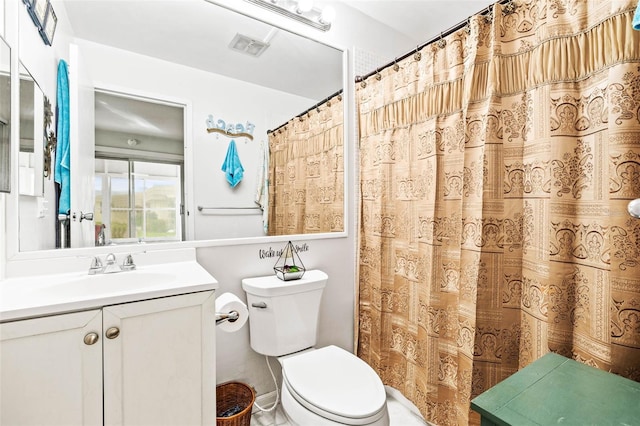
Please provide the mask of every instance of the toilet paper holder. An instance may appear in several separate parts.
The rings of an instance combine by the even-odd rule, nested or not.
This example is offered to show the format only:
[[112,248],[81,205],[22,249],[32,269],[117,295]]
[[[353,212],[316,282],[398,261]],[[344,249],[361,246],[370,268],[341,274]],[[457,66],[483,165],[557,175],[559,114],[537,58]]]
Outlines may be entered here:
[[232,322],[234,322],[238,320],[240,315],[237,311],[234,310],[227,313],[216,312],[215,317],[216,325],[227,321]]

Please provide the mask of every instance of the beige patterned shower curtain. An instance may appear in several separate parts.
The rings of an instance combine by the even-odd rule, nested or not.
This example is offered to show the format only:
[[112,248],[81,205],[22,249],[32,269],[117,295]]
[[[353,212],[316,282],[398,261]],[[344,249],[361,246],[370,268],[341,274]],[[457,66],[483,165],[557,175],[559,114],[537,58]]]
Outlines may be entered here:
[[426,419],[443,426],[478,422],[477,414],[471,412],[469,400],[551,350],[587,364],[640,381],[640,221],[626,214],[627,201],[640,197],[640,33],[632,31],[631,20],[637,1],[581,0],[525,0],[493,7],[490,16],[473,16],[468,26],[356,85],[360,127],[361,205],[357,353],[379,373],[385,383],[396,388],[417,405]]
[[303,234],[326,232],[340,232],[344,230],[344,194],[343,123],[343,103],[341,95],[336,95],[318,107],[299,117],[293,119],[275,131],[269,133],[270,158],[269,173],[269,208],[268,235],[280,235]]

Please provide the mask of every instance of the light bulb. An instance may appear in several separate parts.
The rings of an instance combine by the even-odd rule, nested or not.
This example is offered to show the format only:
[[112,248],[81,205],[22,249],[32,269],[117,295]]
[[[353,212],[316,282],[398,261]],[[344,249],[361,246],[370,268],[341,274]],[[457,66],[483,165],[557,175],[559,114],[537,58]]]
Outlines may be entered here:
[[332,6],[328,5],[323,10],[320,18],[320,22],[323,23],[328,24],[332,22],[335,19],[336,13],[335,9]]
[[297,13],[300,14],[308,12],[313,8],[313,0],[299,0],[298,3],[296,10]]

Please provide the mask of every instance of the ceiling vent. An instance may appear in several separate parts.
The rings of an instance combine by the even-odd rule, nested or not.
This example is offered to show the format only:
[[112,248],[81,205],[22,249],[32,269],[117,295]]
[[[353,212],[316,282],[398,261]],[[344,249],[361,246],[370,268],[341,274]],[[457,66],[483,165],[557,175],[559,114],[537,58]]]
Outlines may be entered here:
[[269,47],[269,43],[258,40],[252,38],[238,33],[233,39],[229,45],[230,48],[234,50],[251,56],[258,57]]

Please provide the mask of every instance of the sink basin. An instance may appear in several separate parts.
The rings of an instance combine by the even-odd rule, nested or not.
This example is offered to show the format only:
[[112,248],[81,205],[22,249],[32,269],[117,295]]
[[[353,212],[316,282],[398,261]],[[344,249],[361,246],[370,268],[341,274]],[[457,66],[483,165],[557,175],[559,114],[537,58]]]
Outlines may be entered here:
[[11,279],[0,282],[0,322],[22,318],[103,307],[109,305],[163,297],[193,292],[214,290],[217,286],[217,281],[203,268],[195,260],[162,263],[149,265],[139,265],[136,270],[105,274],[88,275],[87,271],[62,274],[55,274]]
[[177,281],[177,275],[170,273],[162,273],[147,271],[136,270],[116,273],[89,275],[84,275],[69,279],[52,283],[39,289],[38,292],[53,292],[59,297],[67,297],[71,298],[77,295],[81,295],[84,297],[90,297],[93,295],[102,295],[110,293],[119,293],[124,291],[136,289],[138,291],[153,287],[161,286]]

